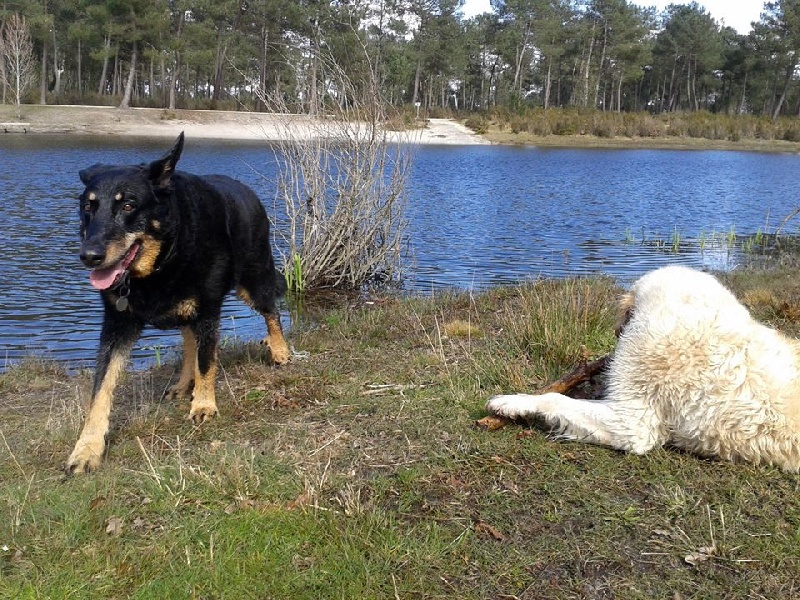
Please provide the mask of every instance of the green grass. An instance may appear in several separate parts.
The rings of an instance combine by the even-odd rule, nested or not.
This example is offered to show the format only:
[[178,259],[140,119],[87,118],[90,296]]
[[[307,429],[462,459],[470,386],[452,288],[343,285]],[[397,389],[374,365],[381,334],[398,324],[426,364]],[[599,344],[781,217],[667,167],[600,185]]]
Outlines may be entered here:
[[[800,480],[774,469],[709,461],[666,449],[640,457],[585,445],[551,441],[543,431],[515,426],[489,433],[473,426],[490,394],[534,389],[566,371],[582,354],[599,355],[612,349],[616,288],[608,278],[534,282],[478,294],[442,293],[433,298],[384,299],[354,308],[306,309],[304,322],[291,330],[290,342],[309,356],[276,370],[256,346],[230,345],[223,348],[217,388],[221,417],[199,430],[185,419],[189,407],[161,401],[161,393],[176,375],[177,363],[128,374],[117,393],[108,458],[99,473],[66,479],[59,470],[76,438],[90,386],[89,373],[68,374],[52,363],[31,360],[0,375],[0,598],[677,598],[792,597],[800,588]],[[800,295],[794,269],[769,273],[733,273],[725,279],[759,318],[795,335],[800,329]]]

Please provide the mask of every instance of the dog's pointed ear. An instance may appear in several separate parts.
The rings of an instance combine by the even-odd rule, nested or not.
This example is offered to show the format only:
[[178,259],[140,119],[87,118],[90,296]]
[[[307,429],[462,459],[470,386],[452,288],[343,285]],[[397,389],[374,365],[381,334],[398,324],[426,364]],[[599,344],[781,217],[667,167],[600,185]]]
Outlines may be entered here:
[[159,188],[168,186],[182,152],[184,141],[184,133],[181,132],[171,150],[159,159],[150,163],[149,168],[149,173],[150,179],[154,187]]
[[89,183],[97,174],[106,169],[106,165],[100,164],[98,163],[80,171],[79,170],[79,175],[80,179],[84,185],[88,185]]

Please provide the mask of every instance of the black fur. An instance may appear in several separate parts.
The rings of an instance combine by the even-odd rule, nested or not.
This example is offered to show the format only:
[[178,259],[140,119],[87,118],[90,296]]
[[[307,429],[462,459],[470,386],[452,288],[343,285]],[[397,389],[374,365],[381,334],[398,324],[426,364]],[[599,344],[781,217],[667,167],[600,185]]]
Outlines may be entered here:
[[[87,439],[103,428],[102,407],[95,404],[110,403],[117,375],[110,366],[117,370],[146,324],[161,328],[180,328],[184,336],[184,365],[180,383],[172,389],[173,395],[189,394],[194,386],[191,417],[200,424],[216,412],[213,388],[221,306],[226,295],[232,288],[265,317],[268,328],[267,342],[275,362],[284,364],[290,356],[281,332],[276,300],[286,291],[285,279],[275,268],[269,240],[269,221],[261,202],[249,187],[225,175],[198,176],[175,170],[185,141],[181,133],[171,151],[152,163],[135,166],[94,165],[79,173],[86,187],[80,198],[81,232],[81,260],[96,271],[91,275],[104,301],[104,317],[98,354],[92,402],[84,430],[67,465],[69,472],[82,472],[98,466],[97,441]],[[207,388],[210,380],[211,390],[198,388],[199,380]]]

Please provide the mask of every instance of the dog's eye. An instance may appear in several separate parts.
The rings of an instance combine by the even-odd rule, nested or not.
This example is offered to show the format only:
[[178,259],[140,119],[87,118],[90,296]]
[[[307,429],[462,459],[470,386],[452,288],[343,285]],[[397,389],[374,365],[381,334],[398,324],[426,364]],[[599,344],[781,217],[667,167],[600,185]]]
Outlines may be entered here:
[[84,212],[89,212],[92,210],[92,206],[91,202],[87,201],[84,201],[81,207]]
[[122,205],[121,209],[125,212],[130,212],[134,210],[136,206],[132,203],[130,202],[126,202]]

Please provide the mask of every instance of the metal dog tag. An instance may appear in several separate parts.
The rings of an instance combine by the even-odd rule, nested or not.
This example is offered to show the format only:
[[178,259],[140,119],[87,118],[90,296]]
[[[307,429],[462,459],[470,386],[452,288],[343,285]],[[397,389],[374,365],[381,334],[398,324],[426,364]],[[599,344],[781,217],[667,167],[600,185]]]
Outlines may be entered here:
[[120,312],[124,312],[128,309],[129,305],[128,295],[130,294],[129,280],[130,274],[127,270],[122,275],[122,276],[118,285],[119,293],[119,297],[115,303],[115,308]]

